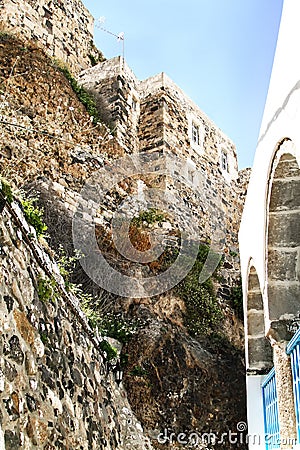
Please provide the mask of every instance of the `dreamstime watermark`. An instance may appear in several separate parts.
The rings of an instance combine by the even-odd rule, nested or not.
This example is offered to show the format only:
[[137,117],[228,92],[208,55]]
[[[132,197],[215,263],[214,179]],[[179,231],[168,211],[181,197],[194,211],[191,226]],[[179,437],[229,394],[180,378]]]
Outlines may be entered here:
[[217,445],[224,445],[228,444],[235,445],[244,444],[263,445],[268,444],[286,446],[296,445],[298,441],[294,438],[279,438],[276,436],[267,434],[263,435],[259,434],[247,434],[247,424],[244,422],[239,422],[234,431],[230,430],[228,432],[220,433],[211,431],[200,433],[196,431],[174,433],[167,429],[157,435],[157,439],[158,443],[163,445],[174,444],[178,444],[192,448],[199,448],[205,450],[210,450]]
[[[210,223],[212,229],[210,250],[199,278],[199,283],[206,281],[214,272],[220,261],[225,239],[225,227],[223,217],[222,199],[218,197],[218,193],[207,188],[205,175],[193,169],[193,182],[188,181],[188,163],[175,156],[165,155],[155,152],[151,154],[145,153],[129,155],[112,162],[93,174],[87,181],[81,192],[81,201],[74,215],[72,227],[74,247],[85,256],[79,261],[87,275],[97,284],[108,291],[122,297],[150,297],[164,293],[184,279],[195,263],[199,249],[200,237],[197,221],[188,201],[184,197],[182,187],[189,188],[199,204],[203,208],[206,221]],[[113,215],[111,224],[113,242],[120,255],[128,261],[143,264],[157,259],[166,249],[166,233],[151,235],[151,248],[143,252],[133,246],[129,237],[130,223],[134,216],[142,211],[153,209],[159,210],[174,216],[180,232],[180,249],[177,257],[165,271],[154,276],[128,275],[120,272],[107,261],[98,245],[96,237],[96,219],[99,210],[119,183],[132,177],[136,178],[146,176],[164,177],[172,182],[161,187],[147,187],[145,182],[135,195],[128,195],[119,205]],[[111,206],[116,206],[113,200]],[[216,216],[219,220],[216,226]]]

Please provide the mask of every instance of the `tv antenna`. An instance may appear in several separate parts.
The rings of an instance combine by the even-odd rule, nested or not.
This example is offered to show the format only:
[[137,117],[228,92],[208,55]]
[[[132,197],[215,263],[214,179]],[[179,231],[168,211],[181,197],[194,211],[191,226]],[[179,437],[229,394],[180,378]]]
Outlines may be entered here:
[[122,56],[124,60],[124,56],[125,50],[124,48],[125,38],[124,32],[120,32],[119,34],[116,34],[108,30],[103,26],[105,22],[105,16],[104,18],[103,16],[98,19],[97,20],[95,26],[105,32],[117,38],[118,42],[122,43]]

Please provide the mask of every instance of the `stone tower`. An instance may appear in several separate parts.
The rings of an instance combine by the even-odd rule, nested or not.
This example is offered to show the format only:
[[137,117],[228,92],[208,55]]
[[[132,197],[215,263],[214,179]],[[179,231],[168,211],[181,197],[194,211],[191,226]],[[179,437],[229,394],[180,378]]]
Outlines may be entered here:
[[192,167],[206,160],[215,165],[216,171],[215,176],[222,176],[228,183],[237,178],[237,160],[236,151],[233,143],[186,95],[164,72],[140,82],[135,76],[122,57],[116,57],[84,71],[79,76],[79,82],[88,89],[92,89],[101,95],[110,111],[115,127],[116,136],[126,153],[159,151],[172,153],[189,161]]

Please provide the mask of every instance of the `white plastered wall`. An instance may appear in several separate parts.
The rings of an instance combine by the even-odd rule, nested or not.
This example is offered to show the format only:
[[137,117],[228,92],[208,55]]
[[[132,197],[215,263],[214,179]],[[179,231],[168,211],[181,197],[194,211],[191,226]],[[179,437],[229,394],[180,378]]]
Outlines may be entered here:
[[[281,153],[293,153],[300,165],[300,27],[300,0],[285,0],[283,10],[273,68],[254,163],[240,228],[239,236],[245,310],[246,312],[246,304],[248,280],[248,271],[250,259],[255,267],[260,283],[264,302],[265,316],[265,328],[267,332],[269,328],[267,301],[266,253],[267,225],[267,201],[269,186],[269,177],[274,156],[280,144]],[[262,432],[261,423],[263,417],[262,412],[261,390],[257,388],[264,377],[251,375],[247,379],[248,433],[253,434]],[[259,446],[249,443],[249,450],[264,449],[265,445]]]
[[[246,295],[249,260],[253,259],[260,283],[264,300],[266,303],[266,229],[267,201],[270,172],[274,156],[279,145],[284,139],[290,139],[292,143],[286,141],[281,147],[281,152],[293,153],[300,163],[300,57],[300,4],[299,0],[285,0],[283,10],[277,46],[267,99],[263,118],[245,205],[240,228],[239,236],[241,259],[241,268],[243,280],[245,299]],[[266,331],[268,328],[268,323],[266,323]]]

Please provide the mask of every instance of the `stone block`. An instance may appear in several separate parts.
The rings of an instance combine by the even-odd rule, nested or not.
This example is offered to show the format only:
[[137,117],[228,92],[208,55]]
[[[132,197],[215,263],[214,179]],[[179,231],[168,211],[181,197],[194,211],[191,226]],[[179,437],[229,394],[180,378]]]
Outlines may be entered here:
[[300,172],[298,164],[294,156],[290,154],[284,154],[281,158],[277,166],[275,171],[274,180],[278,179],[285,179],[291,177],[295,177],[300,176]]
[[6,430],[4,434],[5,448],[7,450],[15,450],[19,448],[20,448],[20,440],[18,432],[15,432],[10,430]]
[[284,283],[276,282],[278,283],[269,283],[268,289],[269,307],[269,312],[270,320],[277,320],[287,314],[291,314],[295,316],[300,312],[300,304],[299,300],[300,296],[300,284],[298,283],[292,284],[288,282]]
[[22,350],[22,348],[20,344],[20,340],[18,336],[17,335],[13,335],[9,340],[7,344],[4,345],[3,353],[6,356],[10,359],[14,361],[18,364],[20,365],[23,363],[24,359],[24,354]]
[[248,339],[248,363],[250,368],[258,368],[262,369],[271,367],[273,364],[273,353],[271,345],[265,337],[260,338]]
[[296,209],[300,209],[300,175],[298,179],[294,180],[274,180],[272,186],[272,190],[269,208],[270,212],[283,210],[291,211]]
[[[93,41],[93,27],[94,19],[85,7],[80,3],[73,0],[67,1],[67,8],[65,8],[66,2],[57,4],[53,8],[50,3],[43,0],[37,3],[29,1],[22,2],[4,0],[1,12],[2,19],[9,23],[8,16],[13,20],[14,29],[21,32],[23,35],[32,36],[40,40],[44,33],[48,35],[55,31],[61,30],[63,24],[65,34],[61,42],[54,40],[48,43],[47,51],[51,56],[56,53],[56,48],[58,45],[61,59],[66,62],[68,56],[63,50],[63,44],[72,47],[73,58],[69,62],[74,73],[90,66],[90,61],[87,55],[90,53],[91,41]],[[74,45],[74,29],[76,29],[78,45]],[[20,9],[23,13],[21,16]]]
[[249,311],[247,316],[248,318],[247,324],[248,328],[248,335],[253,336],[259,335],[263,337],[265,333],[264,314],[263,310],[256,312],[255,313],[252,309],[250,313]]
[[268,253],[268,274],[270,280],[276,280],[287,281],[285,280],[296,281],[298,278],[298,272],[297,268],[298,252],[297,250],[291,251],[282,251],[278,250],[270,249]]
[[247,304],[247,309],[248,311],[253,309],[258,311],[262,311],[263,309],[263,302],[262,297],[260,291],[251,291],[248,293]]
[[24,17],[23,22],[24,25],[27,29],[32,30],[35,28],[35,24],[30,18],[26,17]]
[[296,247],[300,245],[300,212],[295,213],[272,213],[269,218],[269,235],[268,242],[269,246],[274,247]]
[[268,331],[268,335],[269,335],[278,342],[283,341],[288,342],[293,336],[293,330],[292,332],[293,324],[293,320],[275,320],[277,321],[272,321],[270,324],[270,328]]
[[26,315],[22,312],[18,310],[14,310],[14,312],[13,312],[16,324],[16,327],[22,337],[29,345],[33,345],[35,338],[35,330],[32,326],[27,319]]

